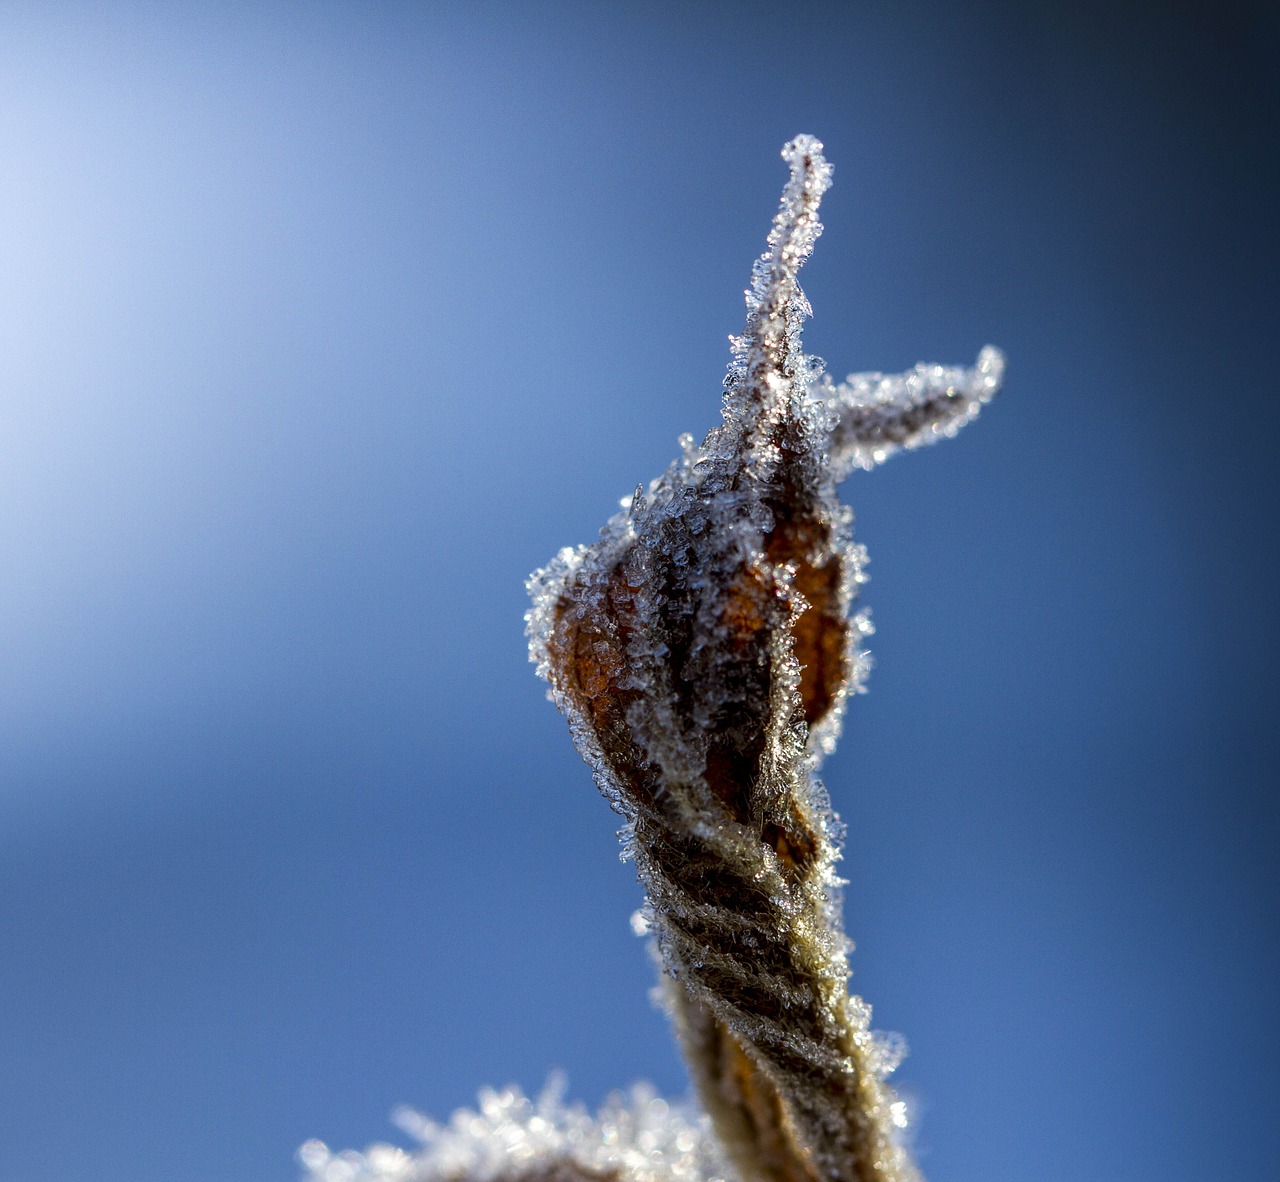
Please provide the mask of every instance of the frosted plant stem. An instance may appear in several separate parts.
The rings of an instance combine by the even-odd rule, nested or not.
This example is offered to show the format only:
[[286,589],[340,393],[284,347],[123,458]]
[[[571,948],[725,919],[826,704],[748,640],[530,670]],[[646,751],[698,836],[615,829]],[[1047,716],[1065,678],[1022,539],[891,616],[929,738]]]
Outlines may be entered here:
[[625,820],[624,840],[648,894],[643,917],[661,949],[673,1014],[703,1104],[742,1182],[903,1182],[918,1176],[900,1137],[902,1108],[883,1079],[893,1065],[870,1031],[870,1008],[847,992],[848,967],[834,870],[840,830],[815,771],[834,744],[845,703],[866,673],[867,614],[849,615],[863,577],[864,553],[851,541],[851,515],[836,497],[835,482],[853,466],[870,466],[891,452],[955,432],[998,388],[1001,358],[987,349],[973,371],[923,366],[897,379],[871,374],[836,386],[801,348],[801,327],[810,310],[796,278],[822,229],[816,213],[832,174],[817,140],[802,135],[782,150],[792,172],[746,299],[747,318],[725,381],[723,422],[649,485],[627,500],[593,546],[567,550],[531,578],[530,651],[605,795]]
[[822,229],[816,214],[832,174],[817,140],[802,135],[782,149],[792,172],[746,299],[747,317],[725,380],[722,421],[697,447],[688,435],[668,471],[628,498],[591,546],[565,549],[530,578],[529,651],[605,796],[624,819],[624,851],[634,859],[647,896],[636,926],[654,935],[666,975],[665,994],[705,1115],[689,1114],[641,1089],[611,1099],[595,1117],[563,1104],[553,1086],[534,1105],[516,1089],[481,1093],[478,1111],[458,1111],[447,1128],[409,1113],[403,1123],[423,1144],[414,1155],[387,1145],[335,1154],[315,1140],[299,1152],[314,1182],[725,1182],[909,1182],[920,1178],[902,1139],[904,1109],[886,1082],[902,1046],[872,1034],[869,1006],[847,992],[849,971],[836,876],[841,829],[815,772],[835,745],[848,696],[862,689],[870,661],[862,645],[872,629],[866,611],[851,613],[864,575],[865,553],[851,538],[852,515],[836,496],[836,484],[854,467],[871,468],[893,453],[955,434],[999,390],[1004,358],[989,346],[972,369],[921,365],[903,375],[859,374],[837,385],[801,347],[801,329],[810,309],[796,278]]
[[920,364],[902,375],[871,373],[852,375],[837,385],[825,374],[813,388],[814,396],[824,400],[835,415],[830,440],[831,462],[839,480],[852,468],[870,469],[902,448],[912,449],[954,436],[998,392],[1003,378],[1004,358],[1000,351],[989,345],[982,350],[974,367],[967,368]]

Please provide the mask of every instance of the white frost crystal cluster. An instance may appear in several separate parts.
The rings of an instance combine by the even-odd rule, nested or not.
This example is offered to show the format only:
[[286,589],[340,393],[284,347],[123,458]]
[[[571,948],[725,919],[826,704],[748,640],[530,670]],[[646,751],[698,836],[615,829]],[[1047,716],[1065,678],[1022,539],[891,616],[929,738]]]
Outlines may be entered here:
[[298,1152],[312,1182],[605,1182],[724,1182],[729,1178],[706,1117],[682,1105],[668,1103],[645,1086],[635,1086],[628,1095],[615,1094],[594,1117],[581,1106],[563,1103],[563,1083],[555,1078],[534,1102],[516,1088],[481,1091],[477,1110],[460,1110],[443,1126],[407,1109],[395,1114],[401,1128],[421,1144],[414,1154],[390,1145],[375,1145],[362,1152],[333,1153],[321,1142],[311,1141]]
[[905,1108],[886,1081],[905,1045],[872,1033],[869,1005],[848,992],[850,943],[843,931],[835,866],[842,832],[816,772],[836,743],[844,707],[866,678],[869,616],[853,609],[865,576],[865,552],[851,540],[852,518],[836,487],[854,468],[870,469],[893,453],[956,434],[999,389],[1004,359],[988,346],[971,369],[921,364],[904,375],[858,374],[838,384],[802,349],[801,329],[810,309],[797,277],[822,229],[816,213],[832,176],[818,140],[802,135],[782,150],[792,173],[746,297],[746,326],[734,343],[723,395],[723,421],[699,444],[684,435],[680,455],[660,477],[637,489],[592,545],[566,549],[530,579],[529,652],[603,793],[624,819],[623,842],[647,891],[639,926],[654,936],[665,972],[665,996],[715,1141],[696,1121],[643,1096],[591,1119],[533,1107],[516,1093],[486,1094],[480,1114],[463,1114],[444,1132],[433,1126],[419,1155],[331,1156],[320,1146],[303,1151],[324,1182],[374,1178],[482,1182],[588,1178],[638,1182],[730,1175],[737,1182],[908,1182],[919,1177],[904,1142]]

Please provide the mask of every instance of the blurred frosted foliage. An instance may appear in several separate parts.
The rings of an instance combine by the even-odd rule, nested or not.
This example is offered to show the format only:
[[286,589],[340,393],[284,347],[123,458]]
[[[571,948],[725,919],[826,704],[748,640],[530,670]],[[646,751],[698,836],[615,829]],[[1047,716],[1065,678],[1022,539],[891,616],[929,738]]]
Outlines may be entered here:
[[312,1182],[513,1182],[705,1182],[718,1182],[727,1175],[706,1118],[683,1106],[670,1104],[644,1085],[634,1086],[628,1094],[615,1093],[593,1117],[581,1104],[565,1104],[563,1080],[555,1077],[534,1101],[515,1088],[481,1091],[477,1110],[459,1109],[447,1125],[440,1125],[408,1109],[398,1110],[395,1120],[420,1146],[412,1152],[381,1143],[363,1151],[332,1152],[321,1141],[309,1141],[298,1152]]

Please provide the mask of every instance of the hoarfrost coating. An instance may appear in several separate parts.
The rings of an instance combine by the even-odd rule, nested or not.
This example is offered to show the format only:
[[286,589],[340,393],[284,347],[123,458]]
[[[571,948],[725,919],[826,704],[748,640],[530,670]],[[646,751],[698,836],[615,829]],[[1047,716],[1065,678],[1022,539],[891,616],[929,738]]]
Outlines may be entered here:
[[359,1152],[333,1152],[319,1140],[306,1143],[298,1153],[313,1182],[603,1182],[608,1179],[631,1182],[724,1182],[728,1175],[706,1117],[681,1105],[669,1104],[644,1085],[614,1096],[592,1117],[580,1106],[563,1103],[563,1081],[554,1079],[534,1102],[515,1088],[481,1091],[477,1110],[461,1109],[443,1126],[405,1108],[397,1112],[397,1123],[421,1145],[414,1153],[383,1143]]
[[840,832],[815,769],[834,746],[848,696],[864,687],[870,618],[852,610],[865,577],[865,552],[851,540],[852,515],[836,496],[836,483],[855,467],[871,468],[893,452],[955,434],[998,391],[1004,359],[988,346],[972,369],[922,365],[902,376],[856,375],[837,385],[801,346],[801,329],[810,309],[796,278],[823,228],[816,214],[832,176],[818,140],[802,135],[782,150],[791,174],[746,296],[746,325],[735,339],[723,396],[723,421],[698,445],[682,436],[682,453],[663,474],[629,498],[593,545],[566,550],[530,578],[529,651],[604,794],[626,822],[622,837],[648,893],[644,917],[661,950],[670,1007],[701,1098],[736,1171],[745,1179],[905,1179],[917,1176],[901,1139],[902,1107],[883,1080],[885,1058],[869,1028],[870,1008],[847,992],[848,965],[834,869]]

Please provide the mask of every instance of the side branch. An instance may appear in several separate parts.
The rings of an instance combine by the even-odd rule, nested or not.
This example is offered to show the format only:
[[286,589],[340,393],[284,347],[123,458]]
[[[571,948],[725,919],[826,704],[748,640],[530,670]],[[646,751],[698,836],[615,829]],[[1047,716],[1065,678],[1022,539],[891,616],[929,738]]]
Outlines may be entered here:
[[854,468],[871,469],[901,449],[913,449],[952,437],[973,419],[1001,388],[1005,363],[1004,355],[991,345],[981,350],[974,368],[920,364],[903,374],[889,375],[875,372],[852,375],[837,385],[825,374],[812,390],[834,413],[830,442],[831,460],[839,480]]

